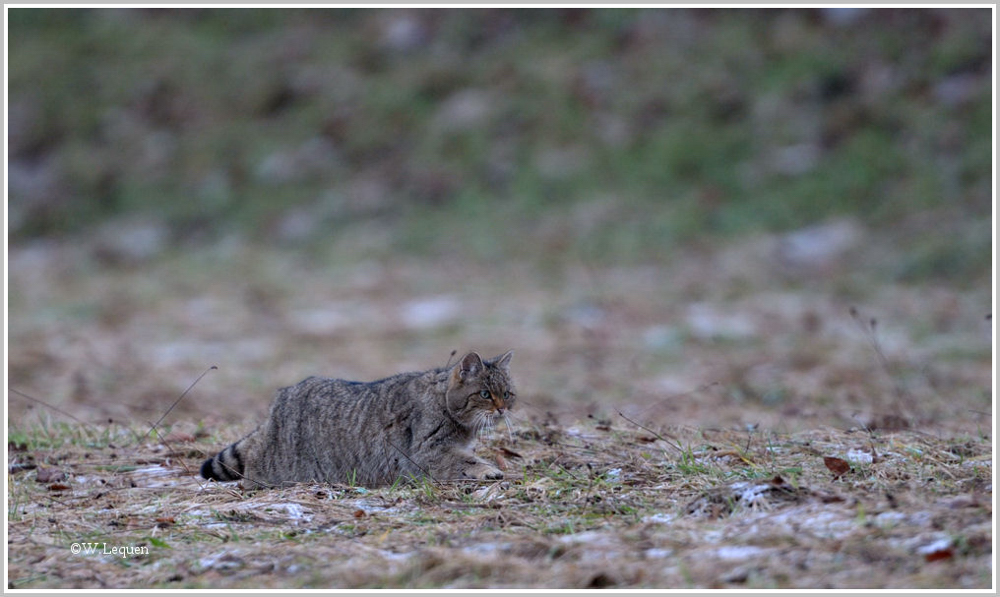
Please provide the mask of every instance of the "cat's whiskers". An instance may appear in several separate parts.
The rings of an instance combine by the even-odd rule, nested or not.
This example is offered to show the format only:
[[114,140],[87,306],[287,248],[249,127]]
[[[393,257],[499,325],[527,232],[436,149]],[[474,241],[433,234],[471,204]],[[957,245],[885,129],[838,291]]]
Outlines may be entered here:
[[492,433],[494,429],[496,429],[498,421],[504,414],[497,411],[492,411],[485,413],[484,417],[485,421],[485,429],[487,433]]
[[500,413],[504,421],[508,436],[509,443],[513,445],[512,427],[512,423],[507,411]]
[[489,426],[488,414],[485,411],[479,410],[474,413],[472,424],[474,434],[478,437],[482,437],[486,432]]
[[509,410],[505,410],[503,414],[504,419],[508,426],[509,427],[514,427],[516,423],[521,423],[521,418],[520,413],[515,413]]

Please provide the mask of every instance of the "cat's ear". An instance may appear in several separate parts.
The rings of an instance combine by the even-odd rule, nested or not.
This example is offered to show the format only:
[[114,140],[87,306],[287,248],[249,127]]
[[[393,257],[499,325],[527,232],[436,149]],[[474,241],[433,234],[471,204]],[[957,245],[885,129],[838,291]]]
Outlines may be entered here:
[[459,376],[463,378],[477,374],[483,370],[484,366],[482,358],[476,352],[471,352],[464,356],[458,365],[457,371]]
[[513,354],[513,350],[509,350],[504,354],[493,359],[493,362],[496,367],[509,371],[510,362]]

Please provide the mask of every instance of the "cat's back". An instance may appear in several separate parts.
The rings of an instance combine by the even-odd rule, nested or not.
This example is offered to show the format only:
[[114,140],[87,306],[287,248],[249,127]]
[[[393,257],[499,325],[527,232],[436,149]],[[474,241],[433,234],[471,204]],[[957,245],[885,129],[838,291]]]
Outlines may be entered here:
[[376,381],[358,381],[318,376],[310,376],[296,384],[279,390],[273,407],[275,411],[296,410],[303,408],[318,409],[322,412],[330,410],[347,412],[366,407],[386,407],[393,403],[409,399],[414,392],[413,382],[427,373],[421,372],[399,373]]

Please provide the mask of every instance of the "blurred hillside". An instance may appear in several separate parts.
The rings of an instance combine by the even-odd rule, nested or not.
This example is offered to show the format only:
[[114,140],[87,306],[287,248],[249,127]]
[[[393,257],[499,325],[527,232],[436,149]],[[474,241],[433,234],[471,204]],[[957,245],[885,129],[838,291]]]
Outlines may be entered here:
[[989,280],[991,262],[991,17],[986,9],[774,10],[400,10],[10,9],[9,17],[9,241],[96,234],[105,239],[95,252],[111,263],[140,261],[169,250],[238,237],[254,244],[310,249],[333,245],[346,258],[461,254],[464,259],[583,260],[591,264],[658,263],[673,248],[703,246],[749,233],[786,232],[833,220],[835,240],[865,230],[895,249],[890,259],[866,261],[880,279],[912,282],[940,279],[969,284]]

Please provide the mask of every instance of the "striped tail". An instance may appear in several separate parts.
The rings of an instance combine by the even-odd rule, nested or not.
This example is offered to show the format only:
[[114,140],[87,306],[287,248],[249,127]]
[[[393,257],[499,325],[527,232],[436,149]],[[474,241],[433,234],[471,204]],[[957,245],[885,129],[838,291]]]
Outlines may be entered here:
[[245,469],[240,447],[241,440],[224,449],[215,456],[206,460],[201,467],[200,472],[202,478],[219,481],[236,481],[242,479]]

